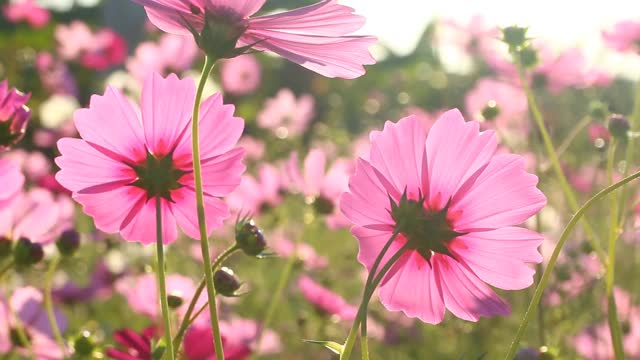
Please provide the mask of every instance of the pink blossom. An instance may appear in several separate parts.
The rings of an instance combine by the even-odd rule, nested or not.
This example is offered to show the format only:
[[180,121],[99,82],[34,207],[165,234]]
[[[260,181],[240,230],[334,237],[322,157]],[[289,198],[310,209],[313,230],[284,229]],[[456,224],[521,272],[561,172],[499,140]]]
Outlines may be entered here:
[[458,46],[466,52],[472,54],[479,50],[496,45],[491,42],[496,42],[500,35],[500,31],[497,26],[488,25],[483,17],[479,15],[475,15],[464,24],[456,19],[446,19],[441,23],[442,27],[438,29],[439,44],[445,45],[452,43]]
[[70,198],[66,196],[54,196],[50,191],[40,188],[33,188],[16,196],[12,203],[4,209],[0,210],[0,234],[11,234],[12,238],[17,240],[21,237],[25,237],[33,242],[44,244],[48,244],[54,242],[62,232],[73,226],[74,205]]
[[[56,360],[64,358],[61,350],[54,340],[53,332],[43,305],[43,296],[40,291],[32,287],[23,287],[15,290],[8,300],[0,292],[0,353],[5,354],[12,350],[11,332],[20,326],[31,343],[31,348],[35,351],[36,359],[49,360]],[[67,322],[63,314],[54,308],[55,319],[61,331],[66,330]],[[30,356],[30,350],[22,346],[16,346],[16,351],[24,356]]]
[[428,112],[423,109],[416,106],[410,106],[405,110],[406,116],[414,115],[422,124],[426,132],[428,132],[437,120],[440,114],[435,114]]
[[484,120],[483,125],[488,128],[495,129],[500,133],[512,133],[517,135],[521,138],[525,138],[529,130],[529,123],[527,115],[528,111],[528,102],[523,90],[510,84],[492,79],[488,78],[483,78],[478,81],[475,86],[465,97],[465,105],[467,113],[473,118],[479,120]]
[[150,326],[139,333],[129,329],[121,329],[115,332],[113,336],[115,341],[116,341],[122,350],[115,348],[106,348],[105,354],[110,358],[120,360],[152,360],[152,343],[156,340],[157,330],[154,326]]
[[263,158],[265,151],[265,146],[264,142],[256,138],[249,136],[244,136],[238,141],[238,146],[244,148],[246,152],[246,158],[254,160],[260,160]]
[[304,160],[301,173],[297,151],[292,153],[285,166],[285,171],[290,189],[301,193],[305,196],[305,200],[308,204],[312,205],[318,214],[325,215],[327,224],[330,228],[335,229],[348,226],[349,222],[339,210],[340,195],[347,190],[349,178],[353,170],[353,165],[351,161],[344,159],[336,159],[327,170],[327,156],[325,152],[319,149],[311,149]]
[[[376,41],[375,37],[350,35],[363,26],[365,21],[363,17],[353,14],[353,9],[339,4],[334,0],[325,0],[313,5],[282,13],[251,18],[264,4],[266,0],[192,0],[179,2],[168,0],[133,0],[145,7],[150,20],[163,31],[181,35],[191,35],[193,30],[205,42],[210,27],[217,28],[213,32],[222,31],[231,38],[220,39],[224,41],[237,41],[236,47],[242,52],[242,47],[248,46],[259,51],[270,51],[326,77],[355,78],[361,76],[365,73],[363,66],[375,63],[367,48]],[[207,44],[200,43],[201,47],[215,47],[220,44]],[[234,57],[237,53],[223,56]]]
[[78,96],[78,88],[75,79],[69,69],[64,62],[57,59],[49,52],[41,52],[37,54],[36,63],[36,67],[42,83],[43,85],[49,93],[54,94]]
[[325,257],[318,254],[312,246],[304,242],[299,242],[297,243],[291,240],[281,231],[276,231],[269,235],[269,243],[273,250],[280,256],[286,258],[293,256],[297,256],[299,260],[301,260],[304,265],[305,269],[312,270],[325,269],[328,264],[328,259]]
[[67,25],[61,24],[57,25],[54,33],[58,46],[57,51],[61,58],[68,61],[77,60],[85,51],[93,46],[94,35],[92,31],[86,23],[76,20]]
[[603,31],[602,34],[604,40],[607,45],[613,49],[620,52],[638,52],[640,44],[640,21],[625,20],[627,21],[622,21],[616,24],[611,31]]
[[29,94],[24,94],[15,89],[9,89],[8,82],[5,80],[0,82],[0,151],[9,149],[13,145],[14,145],[23,138],[29,121],[31,116],[31,111],[25,106],[31,95]]
[[4,212],[6,208],[13,204],[16,198],[20,193],[25,182],[25,178],[16,164],[8,160],[0,159],[0,181],[3,185],[0,189],[0,212]]
[[[260,324],[248,319],[234,318],[228,321],[222,321],[220,324],[220,329],[226,360],[243,360],[248,359],[253,353],[264,355],[274,354],[281,351],[281,344],[278,335],[272,331],[267,329],[263,330]],[[193,326],[187,333],[184,340],[184,346],[185,356],[187,360],[215,360],[212,334],[210,326]],[[261,332],[262,338],[258,345],[258,340]]]
[[[524,170],[524,158],[510,154],[496,154],[497,142],[493,131],[479,132],[479,122],[465,122],[459,110],[451,110],[442,115],[427,135],[416,117],[404,118],[397,123],[387,122],[383,131],[371,133],[372,145],[369,160],[360,159],[349,183],[349,191],[341,197],[341,210],[353,224],[352,233],[359,241],[360,251],[357,259],[369,269],[385,244],[395,231],[400,233],[381,262],[385,264],[401,248],[407,249],[383,279],[379,291],[380,301],[391,311],[402,311],[408,316],[433,324],[441,322],[447,309],[460,318],[476,322],[481,316],[505,315],[510,312],[509,306],[486,284],[506,290],[524,289],[532,284],[535,271],[527,264],[541,262],[542,258],[537,249],[543,240],[540,234],[514,225],[522,223],[545,206],[546,198],[536,187],[538,178]],[[425,239],[424,234],[438,234]]]
[[8,20],[13,23],[26,22],[33,28],[41,28],[45,26],[49,23],[51,16],[50,12],[41,6],[34,0],[17,0],[3,6],[3,13]]
[[585,82],[587,70],[586,65],[586,60],[581,50],[577,48],[568,49],[563,51],[559,54],[555,55],[547,48],[543,46],[539,46],[539,51],[540,63],[533,72],[533,83],[540,82],[553,93],[557,93],[567,88],[574,87],[584,87],[588,85]]
[[160,39],[158,43],[150,42],[145,42],[141,44],[136,48],[134,56],[126,61],[126,67],[129,72],[140,81],[144,81],[151,73],[155,72],[165,74],[172,72],[183,72],[190,69],[192,65],[199,53],[199,50],[193,39],[186,37],[169,34],[165,34]]
[[292,136],[298,136],[304,133],[308,128],[314,115],[314,111],[315,99],[310,95],[306,94],[297,99],[291,90],[287,89],[282,89],[277,93],[275,98],[268,99],[265,104],[263,109],[257,114],[257,123],[261,127],[273,130],[278,137],[283,139]]
[[102,71],[121,64],[125,61],[127,54],[127,44],[124,38],[114,31],[110,29],[102,29],[95,34],[93,41],[93,45],[81,56],[80,63],[87,68]]
[[[156,282],[157,280],[155,274],[146,274],[134,277],[132,276],[120,279],[116,282],[115,287],[116,291],[126,298],[130,308],[137,313],[147,316],[154,320],[160,318],[159,300]],[[172,274],[167,276],[166,283],[167,295],[180,297],[183,301],[183,305],[177,311],[182,317],[186,313],[188,305],[193,298],[196,288],[192,279],[179,275]],[[208,299],[205,293],[197,301],[197,309],[204,305]],[[207,321],[203,316],[200,321]]]
[[319,309],[330,315],[334,315],[344,321],[352,321],[355,317],[358,310],[357,307],[346,302],[341,296],[322,286],[311,279],[310,277],[304,275],[299,277],[297,284],[305,299]]
[[264,207],[271,207],[276,206],[282,202],[282,197],[280,194],[282,187],[282,182],[280,173],[278,169],[272,165],[268,164],[262,164],[259,168],[257,177],[245,174],[242,178],[241,182],[237,189],[227,197],[227,202],[231,209],[241,213],[249,213],[255,215],[259,215],[262,211]]
[[600,123],[593,123],[589,125],[588,130],[589,137],[591,141],[594,145],[598,147],[598,140],[600,139],[604,142],[601,147],[605,145],[610,139],[610,134],[606,126]]
[[241,96],[249,94],[253,92],[259,87],[261,80],[261,66],[255,56],[249,54],[226,60],[222,63],[221,72],[221,80],[223,89],[228,93],[235,96]]
[[[195,85],[192,79],[179,80],[174,74],[166,78],[154,74],[145,81],[142,97],[142,110],[138,110],[119,90],[108,88],[104,96],[93,96],[89,108],[75,111],[75,124],[82,139],[63,138],[57,143],[62,156],[56,158],[56,163],[61,169],[56,176],[58,182],[73,193],[73,198],[82,205],[85,212],[93,218],[98,229],[108,233],[118,232],[127,240],[149,244],[155,242],[156,197],[160,199],[164,242],[171,243],[177,239],[177,224],[191,238],[200,238],[197,223],[191,145],[191,113],[195,95]],[[207,225],[209,232],[222,226],[224,220],[230,215],[227,205],[219,198],[233,191],[238,184],[245,169],[242,160],[244,151],[234,147],[243,130],[243,120],[233,116],[234,106],[222,104],[222,97],[217,94],[205,100],[201,108],[201,151]],[[156,181],[159,175],[163,181]]]

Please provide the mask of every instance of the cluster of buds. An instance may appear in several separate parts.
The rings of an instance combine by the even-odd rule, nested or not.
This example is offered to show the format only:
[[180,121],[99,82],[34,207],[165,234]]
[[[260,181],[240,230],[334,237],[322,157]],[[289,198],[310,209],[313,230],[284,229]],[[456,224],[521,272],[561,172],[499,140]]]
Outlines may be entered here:
[[502,29],[502,41],[508,45],[509,51],[512,55],[515,61],[522,66],[523,69],[533,68],[539,61],[537,50],[531,46],[531,39],[527,35],[528,27],[511,26]]

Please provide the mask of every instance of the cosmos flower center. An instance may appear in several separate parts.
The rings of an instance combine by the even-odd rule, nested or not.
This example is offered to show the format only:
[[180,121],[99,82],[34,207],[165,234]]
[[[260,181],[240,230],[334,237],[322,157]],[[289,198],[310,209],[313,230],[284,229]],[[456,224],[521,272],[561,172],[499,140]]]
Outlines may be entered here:
[[495,100],[490,100],[482,110],[481,115],[484,120],[489,121],[493,120],[499,115],[501,110],[500,109],[497,104]]
[[171,191],[179,189],[183,186],[179,181],[187,172],[176,168],[173,159],[172,153],[162,157],[157,157],[148,152],[145,161],[141,164],[132,166],[137,176],[137,180],[131,184],[146,191],[148,198],[162,197],[172,202]]
[[391,215],[395,223],[395,230],[401,234],[406,238],[408,248],[417,252],[428,262],[433,254],[436,253],[452,256],[447,246],[450,241],[461,234],[453,230],[447,219],[448,204],[441,210],[431,210],[425,207],[425,198],[421,196],[418,200],[409,199],[405,191],[399,202],[391,201]]

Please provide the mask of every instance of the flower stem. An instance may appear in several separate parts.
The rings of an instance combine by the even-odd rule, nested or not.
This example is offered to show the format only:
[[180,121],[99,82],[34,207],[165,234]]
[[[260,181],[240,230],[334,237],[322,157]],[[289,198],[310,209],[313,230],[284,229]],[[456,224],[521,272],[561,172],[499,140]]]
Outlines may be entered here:
[[[204,309],[202,309],[194,315],[195,307],[206,285],[205,279],[203,277],[189,305],[179,328],[178,332],[174,338],[173,343],[176,355],[179,350],[182,342],[182,339],[188,328]],[[221,254],[217,258],[211,266],[212,272],[216,271],[226,259],[239,249],[236,244],[226,250]],[[204,306],[204,307],[208,307],[208,301]]]
[[56,256],[51,261],[45,276],[44,304],[48,319],[55,339],[59,346],[64,357],[66,357],[66,350],[64,338],[62,336],[55,315],[52,298],[52,285],[55,272],[60,261],[60,257]]
[[[567,201],[572,212],[575,214],[579,207],[576,196],[571,188],[563,171],[561,165],[550,136],[547,130],[541,113],[538,107],[525,75],[525,71],[519,61],[516,61],[521,84],[528,100],[530,110],[535,121],[538,129],[542,137],[543,143],[553,169],[560,184],[560,187]],[[606,259],[602,248],[593,229],[585,218],[583,225],[588,240],[598,256],[602,263],[605,263]]]
[[0,280],[13,268],[14,264],[14,262],[13,261],[9,261],[4,267],[0,269]]
[[[624,352],[622,342],[621,327],[618,320],[617,309],[613,292],[615,281],[615,272],[616,244],[619,234],[618,213],[618,197],[615,193],[610,196],[610,222],[608,244],[608,253],[606,275],[606,287],[608,308],[607,311],[609,327],[613,346],[616,359],[624,359]],[[607,176],[609,184],[613,184],[613,169],[615,161],[616,143],[616,139],[612,137],[607,158]]]
[[202,173],[200,157],[199,130],[199,118],[200,106],[202,99],[204,87],[214,65],[215,61],[207,55],[195,98],[192,120],[192,138],[193,160],[197,213],[200,235],[201,248],[204,264],[205,280],[209,302],[209,306],[216,359],[225,359],[220,331],[216,302],[216,294],[213,279],[213,273],[210,265],[211,261],[208,239],[208,232],[205,218],[204,197],[202,179]]
[[534,314],[551,275],[557,262],[558,257],[564,245],[574,229],[576,225],[590,208],[600,200],[619,188],[640,177],[640,172],[637,172],[613,184],[602,190],[586,202],[572,217],[563,231],[539,283],[536,288],[534,295],[521,322],[516,334],[505,357],[508,360],[513,359],[529,322]]
[[156,196],[156,236],[157,240],[156,245],[156,257],[157,263],[156,270],[158,281],[158,295],[160,299],[161,308],[164,324],[164,328],[166,347],[166,352],[168,355],[170,360],[174,360],[174,355],[171,332],[171,322],[166,288],[165,271],[164,250],[162,221],[162,213],[161,198]]
[[[631,115],[630,128],[631,136],[629,136],[628,143],[626,150],[623,173],[623,177],[626,177],[629,173],[636,158],[636,149],[638,133],[640,130],[640,82],[638,82],[636,89],[633,114]],[[625,217],[623,216],[626,212],[625,208],[627,203],[622,201],[619,206],[619,212],[621,227],[623,227]],[[620,198],[625,200],[626,198],[627,187],[623,187]]]
[[[403,255],[408,248],[406,244],[396,252],[374,278],[375,273],[371,270],[369,277],[373,278],[365,288],[362,300],[355,319],[343,349],[340,360],[349,360],[354,346],[358,328],[360,324],[363,324],[366,320],[368,303],[376,288],[394,263]],[[386,251],[391,245],[385,247],[378,256],[378,258],[382,259]],[[395,232],[387,243],[388,244],[392,243],[397,235]],[[368,350],[368,344],[365,344],[363,350]],[[361,340],[366,342],[366,339]],[[367,354],[363,356],[369,356]]]

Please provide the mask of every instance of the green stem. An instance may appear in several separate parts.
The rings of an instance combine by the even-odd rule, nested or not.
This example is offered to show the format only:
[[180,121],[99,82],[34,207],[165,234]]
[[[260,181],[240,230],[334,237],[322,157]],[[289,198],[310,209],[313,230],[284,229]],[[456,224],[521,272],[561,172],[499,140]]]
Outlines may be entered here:
[[[371,297],[379,284],[389,270],[402,255],[407,251],[409,246],[405,245],[397,251],[390,259],[375,277],[375,278],[365,290],[362,301],[360,305],[353,325],[344,346],[343,351],[340,357],[340,360],[349,360],[354,346],[357,333],[358,325],[365,322],[367,314],[366,310]],[[368,350],[368,345],[366,345],[364,350]]]
[[[630,123],[630,131],[632,135],[629,137],[625,157],[623,173],[623,177],[626,177],[629,173],[634,163],[635,163],[636,155],[637,136],[640,131],[640,82],[638,82],[635,93],[634,108]],[[624,224],[624,216],[627,202],[622,201],[619,206],[619,215],[622,219],[620,221],[623,226]],[[626,194],[628,190],[627,187],[623,187],[620,198],[625,199],[627,198]]]
[[530,303],[505,358],[508,360],[513,359],[523,336],[527,326],[536,310],[542,295],[556,264],[559,255],[565,243],[578,223],[589,209],[600,200],[619,188],[632,181],[640,177],[640,172],[636,172],[618,182],[607,187],[588,200],[573,216],[563,231],[539,283],[535,291],[533,298]]
[[[545,325],[545,318],[544,307],[540,307],[537,312],[538,314],[538,327],[540,346],[546,346]],[[536,271],[537,283],[539,284],[541,279],[541,275],[544,270],[543,264],[536,264]],[[541,234],[542,232],[541,216],[538,212],[535,217],[536,221],[536,232]]]
[[[516,62],[518,69],[521,84],[526,95],[529,104],[530,110],[536,123],[538,129],[542,137],[543,143],[553,169],[560,184],[560,187],[573,213],[577,211],[579,207],[576,196],[571,188],[563,171],[561,165],[550,136],[547,130],[541,113],[537,105],[531,89],[526,78],[524,69],[520,63]],[[586,234],[591,246],[593,247],[602,263],[605,263],[606,259],[604,253],[595,233],[588,222],[584,219],[583,226]]]
[[200,155],[199,130],[199,115],[204,87],[216,61],[207,56],[199,83],[194,104],[192,120],[192,138],[193,160],[197,213],[200,235],[201,250],[204,263],[205,280],[209,302],[209,306],[216,359],[225,359],[221,336],[219,328],[219,323],[216,302],[216,294],[213,279],[213,273],[210,266],[211,262],[207,227],[205,218],[204,197],[202,179],[202,173]]
[[[186,332],[186,331],[193,322],[204,310],[208,305],[208,301],[194,316],[195,307],[206,285],[205,279],[202,279],[190,303],[182,321],[178,331],[173,341],[175,352],[177,354],[181,347],[182,339]],[[212,272],[216,271],[226,259],[239,249],[237,245],[233,245],[220,254],[211,266]]]
[[591,122],[593,120],[589,117],[584,117],[572,130],[570,133],[561,144],[557,149],[556,153],[559,158],[565,153],[576,138]]
[[[618,320],[617,309],[613,292],[615,281],[615,268],[616,244],[619,234],[618,225],[618,216],[617,212],[619,208],[618,203],[618,197],[615,193],[610,195],[610,220],[608,244],[608,257],[606,273],[606,288],[608,305],[608,309],[607,313],[610,332],[615,355],[617,359],[624,359],[624,352],[622,342],[621,327]],[[607,162],[607,176],[609,184],[613,184],[613,169],[615,161],[616,143],[615,138],[612,138],[608,153]]]
[[51,262],[45,276],[44,304],[48,319],[55,339],[59,346],[64,357],[66,357],[66,348],[64,339],[61,334],[55,315],[52,298],[52,285],[55,272],[60,261],[60,257],[56,255]]
[[11,270],[14,264],[14,262],[13,261],[9,261],[1,270],[0,268],[0,280],[4,277],[9,270]]
[[172,360],[175,358],[173,348],[171,332],[171,322],[166,287],[165,271],[164,248],[162,222],[162,212],[161,199],[160,197],[156,197],[156,249],[156,260],[157,258],[156,270],[158,281],[158,295],[160,299],[161,308],[164,325],[165,340],[167,348],[165,354],[168,353],[169,359]]

